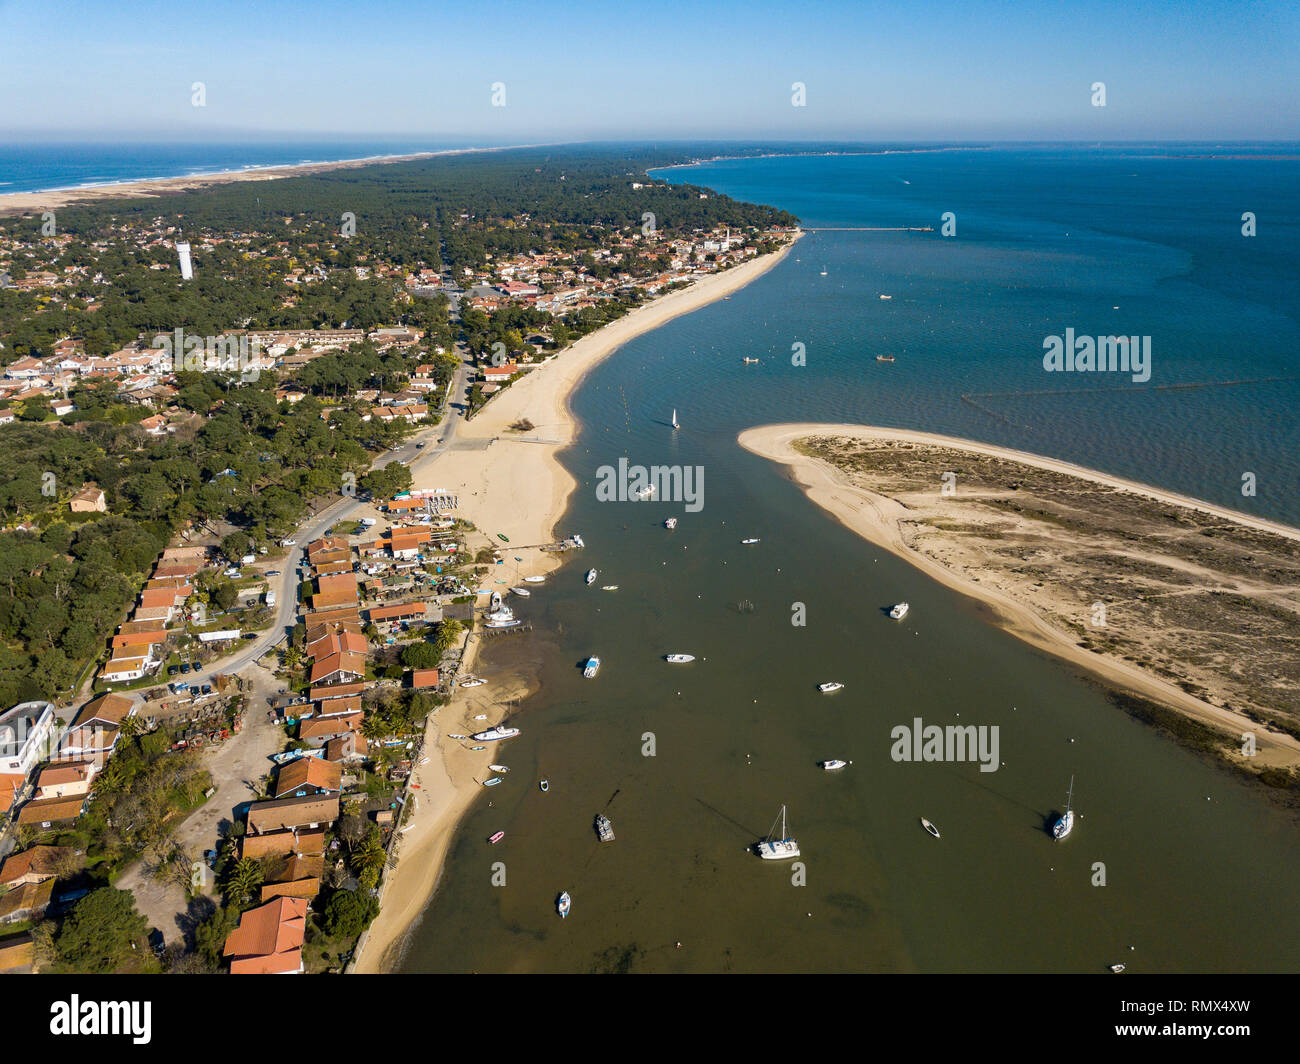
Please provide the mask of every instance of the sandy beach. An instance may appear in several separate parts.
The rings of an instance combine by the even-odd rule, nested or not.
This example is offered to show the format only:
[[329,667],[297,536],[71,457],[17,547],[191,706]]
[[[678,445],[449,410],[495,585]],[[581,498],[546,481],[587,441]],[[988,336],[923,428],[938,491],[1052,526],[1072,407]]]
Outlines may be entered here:
[[[516,575],[543,575],[561,564],[557,556],[537,549],[570,532],[555,528],[577,483],[558,461],[558,453],[572,442],[578,429],[568,399],[585,374],[633,338],[735,292],[775,266],[793,246],[794,240],[781,250],[697,282],[661,298],[583,338],[491,399],[482,412],[459,430],[454,446],[414,468],[415,487],[448,490],[460,496],[459,513],[495,542],[498,532],[510,538],[502,550],[512,582]],[[457,693],[429,726],[424,749],[429,759],[412,774],[419,807],[405,825],[396,865],[385,876],[380,913],[367,933],[354,967],[357,973],[389,972],[396,965],[404,937],[436,888],[445,855],[461,817],[478,796],[487,765],[507,756],[496,744],[477,754],[446,734],[479,731],[503,719],[503,703],[527,695],[528,677],[486,677],[489,685]],[[471,638],[463,672],[472,672],[479,638]],[[532,429],[514,432],[510,426],[526,418]],[[482,587],[496,586],[491,573]],[[471,720],[486,712],[486,721]]]
[[1132,664],[1080,648],[1076,636],[1052,626],[1028,606],[985,583],[970,582],[909,544],[902,526],[914,516],[908,508],[893,498],[869,492],[850,482],[842,471],[793,449],[795,441],[813,436],[895,441],[942,446],[1019,463],[1128,491],[1163,503],[1188,508],[1248,527],[1300,541],[1300,529],[1243,514],[1215,505],[1056,460],[1004,448],[934,434],[851,424],[794,423],[759,426],[740,433],[739,444],[749,451],[788,467],[809,498],[866,540],[890,551],[940,582],[989,605],[1005,629],[1023,640],[1085,669],[1117,687],[1151,699],[1232,734],[1257,733],[1260,763],[1290,765],[1300,760],[1300,742],[1290,735],[1261,729],[1246,716],[1202,700]]
[[420,153],[269,167],[259,167],[208,174],[119,182],[92,186],[0,194],[0,217],[28,214],[75,205],[85,205],[110,200],[164,196],[228,183],[278,180],[338,170],[390,164],[466,153],[509,150],[505,147],[452,149]]

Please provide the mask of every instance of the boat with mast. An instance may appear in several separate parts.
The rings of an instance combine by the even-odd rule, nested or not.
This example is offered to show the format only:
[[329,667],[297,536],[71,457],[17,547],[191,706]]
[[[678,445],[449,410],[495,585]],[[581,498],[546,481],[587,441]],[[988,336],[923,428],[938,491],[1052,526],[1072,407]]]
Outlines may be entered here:
[[[782,860],[800,857],[800,850],[797,840],[789,835],[786,819],[787,808],[783,805],[767,836],[754,845],[754,850],[760,858],[767,860]],[[781,832],[777,833],[776,827],[779,820]]]
[[1074,825],[1075,816],[1072,807],[1073,776],[1071,776],[1065,812],[1052,824],[1052,835],[1057,840],[1063,839],[1069,835]]
[[675,430],[679,428],[680,424],[677,417],[677,413],[676,408],[673,409],[671,427]]

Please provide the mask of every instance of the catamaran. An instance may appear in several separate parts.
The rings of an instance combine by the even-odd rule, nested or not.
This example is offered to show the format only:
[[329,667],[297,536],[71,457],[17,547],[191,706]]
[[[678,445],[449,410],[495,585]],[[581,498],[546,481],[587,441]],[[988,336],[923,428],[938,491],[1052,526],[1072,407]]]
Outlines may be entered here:
[[595,829],[601,842],[607,842],[614,841],[615,837],[610,819],[602,814],[598,814],[595,819]]
[[585,582],[589,585],[593,583],[597,577],[598,572],[594,567],[585,574]]
[[482,742],[503,740],[520,735],[520,729],[503,725],[498,725],[481,732],[470,735],[473,740]]
[[800,857],[798,841],[788,834],[786,822],[786,806],[782,805],[778,818],[781,825],[779,837],[776,832],[776,820],[773,824],[767,837],[754,845],[754,851],[764,860],[781,860]]
[[831,693],[842,689],[844,685],[839,682],[825,682],[818,685],[819,692],[827,693]]
[[570,911],[571,907],[571,898],[568,892],[566,891],[560,894],[557,900],[556,905],[557,911],[561,918],[566,918]]
[[590,656],[584,667],[583,674],[584,678],[593,678],[596,676],[601,664],[600,658],[596,656]]
[[1066,810],[1055,822],[1052,827],[1053,837],[1058,840],[1063,839],[1069,835],[1074,825],[1075,818],[1071,807],[1072,803],[1073,775],[1071,776],[1070,785],[1067,794]]
[[892,619],[899,620],[903,619],[907,614],[910,607],[907,602],[901,602],[891,608],[889,615]]
[[667,654],[665,660],[669,663],[687,663],[695,660],[694,655],[677,653]]

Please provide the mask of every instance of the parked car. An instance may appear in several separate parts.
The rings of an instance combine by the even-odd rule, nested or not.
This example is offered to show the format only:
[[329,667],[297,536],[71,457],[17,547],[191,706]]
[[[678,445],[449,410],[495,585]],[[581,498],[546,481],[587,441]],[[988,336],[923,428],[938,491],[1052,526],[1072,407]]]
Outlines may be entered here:
[[190,663],[186,662],[181,664],[180,669],[180,673],[189,673],[192,667]]
[[270,577],[277,576],[281,575],[281,571],[277,570],[270,570],[265,573],[265,576]]
[[167,670],[167,674],[173,676],[177,674],[179,670],[179,665],[170,665]]
[[212,693],[212,688],[210,684],[203,684],[201,687],[201,691],[203,695],[208,695]]

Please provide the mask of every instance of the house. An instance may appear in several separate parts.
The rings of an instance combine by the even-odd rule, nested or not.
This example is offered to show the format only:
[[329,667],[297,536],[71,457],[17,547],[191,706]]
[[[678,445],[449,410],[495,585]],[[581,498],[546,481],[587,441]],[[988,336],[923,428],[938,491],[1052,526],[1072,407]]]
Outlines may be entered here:
[[330,654],[314,662],[309,677],[309,683],[313,685],[359,680],[364,678],[366,665],[364,653],[343,651]]
[[368,610],[369,621],[377,625],[405,621],[421,621],[425,619],[427,610],[425,602],[415,602],[373,607]]
[[35,955],[34,939],[29,932],[0,939],[0,974],[30,974],[34,971]]
[[332,739],[350,733],[359,733],[363,719],[362,712],[357,712],[322,718],[313,718],[301,721],[299,725],[298,738],[309,743],[314,747],[320,747]]
[[36,789],[34,799],[39,800],[79,796],[84,796],[89,792],[91,784],[97,770],[96,763],[91,759],[72,762],[57,761],[42,768],[37,778]]
[[12,854],[0,866],[0,889],[16,888],[25,884],[38,884],[48,879],[56,878],[58,865],[73,853],[70,847],[44,845],[36,845],[18,853]]
[[416,669],[411,672],[411,688],[418,689],[436,688],[439,683],[439,671],[436,667],[428,669]]
[[352,683],[310,688],[308,696],[310,700],[321,703],[321,711],[325,712],[324,703],[328,700],[358,696],[364,693],[366,686],[364,682]]
[[70,797],[32,800],[23,805],[19,811],[17,822],[20,826],[31,826],[44,830],[60,824],[71,823],[81,815],[86,799],[85,795],[75,795]]
[[280,767],[277,776],[273,791],[274,798],[338,794],[340,790],[341,766],[319,758],[300,757]]
[[292,854],[318,855],[325,853],[325,834],[323,830],[288,830],[276,832],[270,832],[256,836],[244,836],[241,840],[241,857],[256,859],[270,856]]
[[37,762],[47,758],[56,721],[54,706],[50,702],[34,701],[20,704],[0,715],[0,774],[27,777]]
[[326,826],[339,818],[340,802],[338,796],[306,796],[271,800],[251,803],[247,815],[247,832],[251,835],[307,827],[314,828]]
[[26,883],[0,896],[0,924],[42,919],[50,902],[55,885],[55,878],[50,878],[37,883]]
[[504,383],[520,369],[517,363],[511,362],[498,366],[486,366],[481,368],[480,373],[483,380],[489,383]]
[[69,502],[70,512],[75,513],[107,512],[106,501],[104,491],[93,484],[87,484],[72,496]]
[[315,660],[321,660],[334,654],[347,653],[364,655],[368,647],[367,639],[358,631],[341,630],[334,632],[325,632],[308,641],[306,647],[306,656]]
[[111,693],[97,697],[84,705],[72,722],[72,727],[77,727],[100,724],[120,727],[125,720],[135,715],[138,706],[133,698]]
[[168,422],[167,418],[160,414],[156,414],[144,419],[139,422],[140,427],[148,434],[155,437],[163,436],[167,434],[167,430]]
[[7,812],[18,800],[26,784],[27,778],[26,774],[0,774],[0,814]]
[[368,752],[368,744],[364,736],[356,732],[349,732],[330,739],[325,743],[325,757],[327,761],[340,763],[364,759]]
[[279,897],[242,914],[239,924],[226,940],[223,955],[231,960],[231,974],[276,974],[299,973],[304,970],[301,951],[304,942],[308,901],[304,898]]
[[360,696],[352,696],[327,699],[315,703],[316,708],[314,718],[319,719],[362,711],[362,700]]

